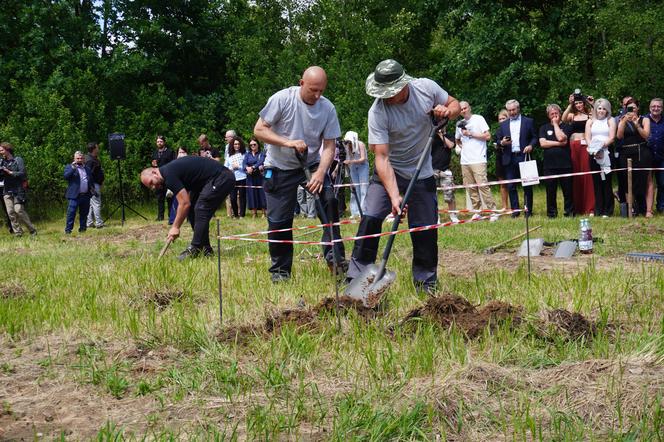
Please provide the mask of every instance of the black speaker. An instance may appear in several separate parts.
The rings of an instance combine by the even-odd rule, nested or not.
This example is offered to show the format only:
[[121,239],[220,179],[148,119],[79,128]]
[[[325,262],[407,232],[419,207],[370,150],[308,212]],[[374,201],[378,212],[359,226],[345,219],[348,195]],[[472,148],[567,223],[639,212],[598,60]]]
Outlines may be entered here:
[[126,158],[126,154],[124,138],[125,138],[124,134],[118,133],[113,133],[108,135],[109,145],[109,150],[111,159],[119,160],[123,160]]

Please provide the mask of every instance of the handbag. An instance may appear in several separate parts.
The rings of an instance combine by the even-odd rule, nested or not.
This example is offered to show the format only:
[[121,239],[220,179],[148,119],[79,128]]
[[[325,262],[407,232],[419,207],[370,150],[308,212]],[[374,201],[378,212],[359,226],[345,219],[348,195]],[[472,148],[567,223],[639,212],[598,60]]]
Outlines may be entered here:
[[520,162],[519,165],[520,175],[522,182],[523,187],[536,185],[540,183],[539,175],[536,160],[530,160],[530,156],[528,153],[526,156],[526,161]]

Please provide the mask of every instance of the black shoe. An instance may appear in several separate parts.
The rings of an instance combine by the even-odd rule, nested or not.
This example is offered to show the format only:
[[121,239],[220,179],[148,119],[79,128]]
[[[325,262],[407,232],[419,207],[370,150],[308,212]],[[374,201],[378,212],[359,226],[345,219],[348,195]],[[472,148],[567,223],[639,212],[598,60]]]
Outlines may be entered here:
[[30,232],[30,235],[34,237],[35,236],[37,236],[37,230],[32,230],[34,231]]
[[271,276],[271,283],[276,284],[290,280],[290,274],[286,273],[282,273],[276,272],[278,273],[272,273]]
[[426,282],[416,281],[415,286],[417,293],[425,294],[432,297],[436,296],[437,290],[437,282]]
[[195,247],[189,246],[176,258],[180,261],[183,261],[189,258],[193,259],[199,256],[201,252],[201,250]]
[[213,257],[214,255],[214,251],[211,246],[204,246],[202,250],[202,253],[204,257]]

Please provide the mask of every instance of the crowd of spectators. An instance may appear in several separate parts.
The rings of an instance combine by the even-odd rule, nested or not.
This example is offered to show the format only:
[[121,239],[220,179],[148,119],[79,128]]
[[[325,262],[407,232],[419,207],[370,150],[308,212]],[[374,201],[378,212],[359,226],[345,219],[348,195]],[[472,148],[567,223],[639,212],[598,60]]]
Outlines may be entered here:
[[[487,182],[487,157],[495,154],[495,175],[497,180],[508,180],[520,177],[519,163],[530,159],[536,148],[542,150],[541,175],[546,186],[546,215],[551,218],[559,216],[557,200],[560,187],[563,202],[562,213],[565,217],[578,215],[608,217],[617,214],[628,216],[628,180],[626,168],[630,159],[632,168],[631,186],[633,215],[650,218],[656,213],[664,213],[664,170],[641,170],[664,168],[664,125],[662,119],[663,99],[650,99],[647,113],[642,113],[639,101],[630,96],[623,97],[616,113],[607,99],[583,95],[579,90],[569,96],[565,109],[554,103],[546,106],[547,121],[537,127],[533,119],[522,115],[518,100],[509,100],[498,115],[498,129],[492,134],[484,117],[473,113],[470,103],[461,100],[461,117],[455,124],[451,134],[440,131],[432,146],[432,159],[434,175],[453,222],[458,221],[454,192],[447,188],[454,184],[450,163],[454,152],[458,153],[463,184],[467,186],[469,209],[498,209],[490,187],[480,185]],[[227,201],[228,217],[243,218],[249,209],[252,217],[266,216],[266,196],[263,189],[265,153],[258,139],[252,135],[247,144],[233,129],[225,133],[224,149],[213,147],[205,133],[198,136],[198,150],[181,146],[171,150],[163,134],[156,137],[151,166],[162,167],[181,156],[194,155],[221,162],[234,173],[236,185]],[[65,233],[72,232],[75,216],[79,213],[79,231],[105,227],[101,215],[101,191],[105,176],[99,158],[99,145],[93,142],[87,145],[87,156],[77,150],[72,162],[65,167],[64,176],[68,183],[66,194],[68,202]],[[14,146],[3,142],[0,146],[0,191],[3,196],[3,213],[9,232],[21,237],[24,224],[33,236],[37,231],[27,214],[27,174],[23,158],[14,155]],[[330,170],[331,181],[339,185],[343,180],[353,184],[350,194],[350,218],[360,218],[370,172],[369,155],[357,132],[349,131],[337,143],[335,158]],[[167,207],[169,213],[168,222],[172,225],[178,202],[167,189],[157,189],[155,193],[157,205],[156,221],[163,221]],[[499,184],[501,210],[520,209],[517,183]],[[312,196],[300,188],[295,213],[312,219],[316,212]],[[533,212],[532,187],[523,187],[525,214],[529,217]],[[344,189],[340,187],[337,198],[345,200]],[[339,210],[343,212],[346,206],[344,201]]]

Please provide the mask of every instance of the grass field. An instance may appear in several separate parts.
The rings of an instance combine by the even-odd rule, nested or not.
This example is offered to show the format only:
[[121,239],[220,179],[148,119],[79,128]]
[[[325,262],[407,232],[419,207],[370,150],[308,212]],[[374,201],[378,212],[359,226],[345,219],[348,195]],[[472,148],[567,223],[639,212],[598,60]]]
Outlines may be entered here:
[[[38,238],[0,236],[3,275],[0,280],[0,439],[139,439],[454,440],[664,440],[664,264],[627,261],[624,254],[631,251],[664,252],[664,219],[592,219],[596,253],[554,261],[551,247],[533,260],[530,281],[525,260],[516,256],[517,241],[489,256],[482,250],[524,231],[525,220],[503,217],[496,223],[478,222],[443,228],[438,232],[440,293],[434,300],[416,293],[410,280],[410,239],[399,235],[388,267],[399,274],[381,309],[373,313],[347,305],[338,312],[326,298],[334,296],[334,285],[316,246],[297,246],[293,280],[276,286],[269,283],[267,244],[222,241],[223,324],[220,325],[216,258],[179,263],[174,259],[192,235],[188,227],[163,260],[156,260],[168,227],[131,217],[123,228],[116,221],[108,228],[65,237],[62,220],[39,224]],[[549,220],[535,215],[530,225],[543,227],[532,235],[553,242],[578,236],[578,218]],[[265,219],[236,221],[221,217],[223,234],[266,229]],[[318,238],[318,232],[300,231],[303,240]],[[343,227],[344,236],[355,234],[356,224]]]

